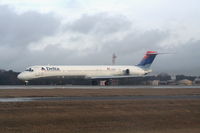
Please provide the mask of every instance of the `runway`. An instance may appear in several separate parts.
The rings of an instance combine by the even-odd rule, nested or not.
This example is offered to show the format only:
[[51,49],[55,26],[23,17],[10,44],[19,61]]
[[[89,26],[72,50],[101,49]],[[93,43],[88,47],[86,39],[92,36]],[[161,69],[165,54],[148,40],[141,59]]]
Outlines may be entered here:
[[192,99],[196,99],[200,100],[200,95],[178,95],[172,96],[174,95],[168,96],[170,95],[162,96],[158,96],[154,95],[156,96],[105,96],[87,97],[28,97],[10,98],[0,98],[0,102],[23,102],[40,101],[80,101],[95,101],[104,100],[108,101],[123,100],[163,100],[168,100],[172,99],[175,100],[182,99],[180,100]]
[[191,99],[195,99],[199,100],[200,98],[200,88],[196,86],[183,86],[185,87],[177,86],[126,86],[120,87],[122,86],[111,86],[107,87],[103,86],[61,86],[19,86],[1,86],[0,92],[0,102],[20,102],[43,101],[110,101],[133,100],[169,100],[171,99],[176,100],[180,99],[184,100]]
[[32,85],[28,86],[22,85],[0,85],[0,90],[5,89],[139,89],[137,88],[144,89],[156,89],[154,88],[163,89],[175,89],[192,88],[200,88],[200,86],[185,86],[177,85],[169,86],[171,85],[159,86],[96,86],[80,85]]

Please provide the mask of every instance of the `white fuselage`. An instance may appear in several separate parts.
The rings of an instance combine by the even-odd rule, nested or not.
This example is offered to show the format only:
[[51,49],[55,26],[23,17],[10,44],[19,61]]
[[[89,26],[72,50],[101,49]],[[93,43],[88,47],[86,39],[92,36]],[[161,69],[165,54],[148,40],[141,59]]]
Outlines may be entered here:
[[90,78],[96,78],[104,76],[110,77],[114,77],[114,76],[118,77],[123,76],[139,76],[144,75],[150,72],[151,72],[151,70],[147,70],[140,68],[142,67],[134,66],[108,66],[104,65],[100,66],[52,66],[48,65],[46,66],[33,66],[28,68],[23,72],[18,75],[18,77],[19,79],[27,81],[33,79],[48,77],[65,76],[82,76]]

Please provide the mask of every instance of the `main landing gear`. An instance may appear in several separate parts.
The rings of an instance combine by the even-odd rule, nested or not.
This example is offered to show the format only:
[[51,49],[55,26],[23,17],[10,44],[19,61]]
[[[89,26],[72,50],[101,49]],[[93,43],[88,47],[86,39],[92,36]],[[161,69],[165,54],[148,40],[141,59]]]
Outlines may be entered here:
[[97,80],[92,80],[91,84],[94,85],[107,86],[114,85],[118,85],[118,80],[116,79],[110,79],[102,80],[104,79],[100,80],[96,79]]
[[25,86],[27,86],[29,82],[30,81],[25,81]]

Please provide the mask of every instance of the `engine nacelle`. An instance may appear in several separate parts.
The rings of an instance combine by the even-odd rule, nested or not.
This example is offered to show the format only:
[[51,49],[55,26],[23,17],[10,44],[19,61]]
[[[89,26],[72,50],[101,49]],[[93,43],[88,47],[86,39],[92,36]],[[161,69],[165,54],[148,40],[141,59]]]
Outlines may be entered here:
[[130,74],[130,70],[129,69],[125,69],[124,71],[123,69],[123,74],[125,75],[129,75]]

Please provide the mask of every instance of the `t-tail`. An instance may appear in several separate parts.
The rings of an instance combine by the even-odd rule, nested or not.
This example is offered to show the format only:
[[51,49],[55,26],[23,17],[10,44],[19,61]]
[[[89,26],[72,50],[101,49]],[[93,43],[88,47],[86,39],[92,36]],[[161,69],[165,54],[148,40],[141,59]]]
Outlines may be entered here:
[[145,69],[149,69],[154,60],[158,53],[155,51],[147,51],[145,55],[141,61],[137,66],[138,66]]

